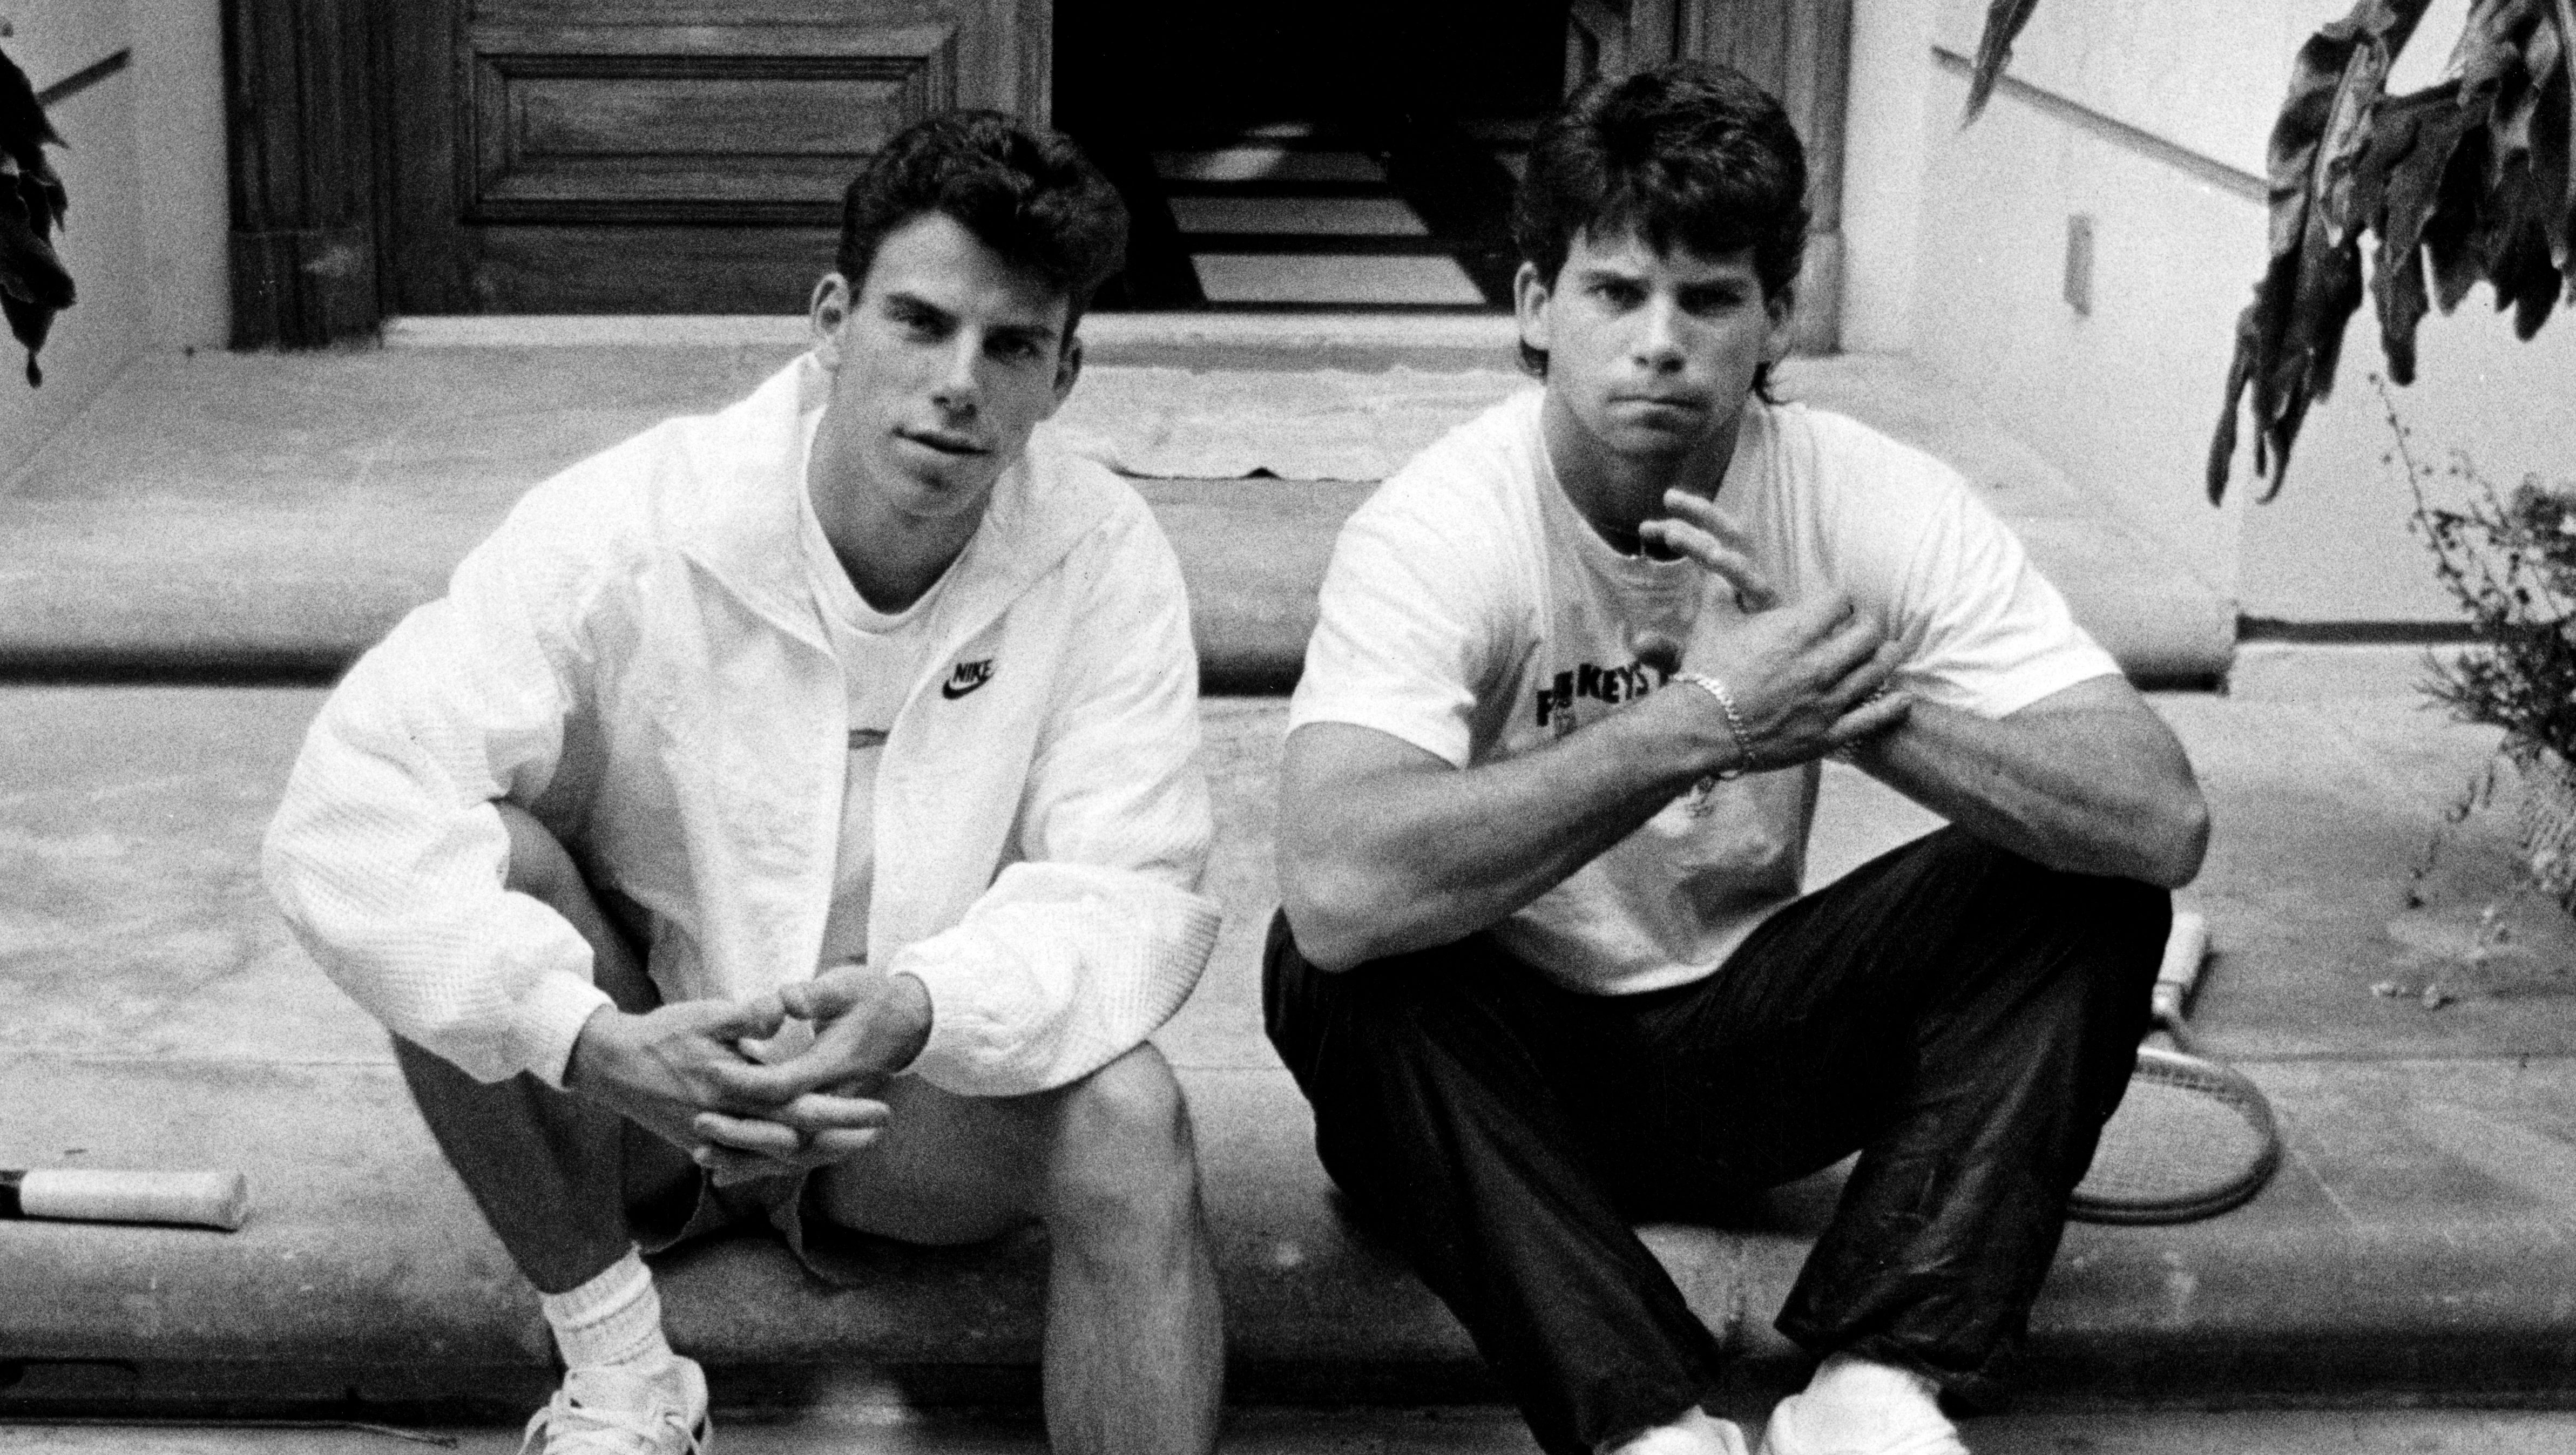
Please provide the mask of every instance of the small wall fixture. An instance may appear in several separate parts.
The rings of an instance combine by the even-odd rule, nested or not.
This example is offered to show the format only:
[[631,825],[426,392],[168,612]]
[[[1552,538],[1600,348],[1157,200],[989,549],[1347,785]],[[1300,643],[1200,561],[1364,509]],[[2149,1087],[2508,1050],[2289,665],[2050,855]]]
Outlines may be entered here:
[[2089,315],[2092,309],[2095,251],[2094,220],[2089,214],[2078,213],[2068,216],[2064,260],[2063,297],[2077,315]]

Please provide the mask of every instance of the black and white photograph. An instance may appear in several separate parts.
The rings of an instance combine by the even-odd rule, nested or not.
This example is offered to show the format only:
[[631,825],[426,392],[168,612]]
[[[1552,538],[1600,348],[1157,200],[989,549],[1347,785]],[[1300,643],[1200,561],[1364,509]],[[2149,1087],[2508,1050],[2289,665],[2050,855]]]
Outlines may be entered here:
[[0,0],[0,1455],[2565,1455],[2576,1450],[2576,333],[2576,40],[2568,0]]

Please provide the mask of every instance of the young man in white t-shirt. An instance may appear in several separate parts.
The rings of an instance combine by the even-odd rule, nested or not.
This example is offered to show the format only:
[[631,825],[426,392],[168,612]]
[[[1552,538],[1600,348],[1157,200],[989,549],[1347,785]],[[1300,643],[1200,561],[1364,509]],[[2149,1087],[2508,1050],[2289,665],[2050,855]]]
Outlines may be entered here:
[[[2178,743],[1953,471],[1848,420],[1770,401],[1807,220],[1801,147],[1776,103],[1733,72],[1678,66],[1588,88],[1535,139],[1516,205],[1520,334],[1543,387],[1504,403],[1418,455],[1355,515],[1338,542],[1290,720],[1279,811],[1282,895],[1265,977],[1269,1033],[1316,1108],[1319,1153],[1362,1215],[1387,1230],[1466,1325],[1551,1452],[1740,1452],[1741,1431],[1704,1411],[1718,1384],[1717,1348],[1630,1223],[1700,1215],[1860,1152],[1848,1189],[1779,1321],[1821,1364],[1768,1423],[1769,1455],[1954,1455],[1961,1447],[1937,1400],[1996,1378],[2056,1250],[2066,1197],[2125,1086],[2170,910],[2168,892],[2198,871],[2207,811]],[[1837,751],[1954,824],[1799,898],[1821,758]]]
[[1077,381],[1079,313],[1121,258],[1127,217],[1113,189],[1067,139],[983,111],[932,118],[888,140],[848,189],[838,263],[811,295],[812,350],[721,414],[670,421],[540,484],[460,566],[445,598],[414,613],[350,672],[313,726],[268,839],[265,869],[287,919],[324,968],[394,1033],[397,1059],[432,1133],[539,1299],[567,1374],[529,1433],[548,1452],[697,1452],[707,1434],[705,1378],[667,1343],[647,1252],[732,1225],[773,1227],[816,1277],[866,1283],[870,1237],[951,1245],[1043,1221],[1051,1244],[1044,1374],[1049,1431],[1059,1450],[1204,1452],[1213,1445],[1224,1341],[1187,1117],[1173,1074],[1146,1037],[1184,1001],[1215,942],[1217,907],[1195,892],[1213,832],[1196,722],[1196,665],[1178,564],[1140,497],[1106,471],[1032,437]]

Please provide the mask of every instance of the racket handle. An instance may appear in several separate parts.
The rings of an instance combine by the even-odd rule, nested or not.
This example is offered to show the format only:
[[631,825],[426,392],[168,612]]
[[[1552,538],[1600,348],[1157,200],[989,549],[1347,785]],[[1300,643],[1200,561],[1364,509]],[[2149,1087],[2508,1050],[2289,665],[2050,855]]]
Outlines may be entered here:
[[248,1211],[247,1178],[240,1171],[194,1173],[73,1169],[40,1169],[0,1173],[0,1215],[30,1218],[195,1225],[231,1231],[239,1229]]
[[2151,996],[2151,1010],[2160,1022],[2179,1021],[2199,978],[2210,945],[2206,918],[2193,911],[2175,911]]

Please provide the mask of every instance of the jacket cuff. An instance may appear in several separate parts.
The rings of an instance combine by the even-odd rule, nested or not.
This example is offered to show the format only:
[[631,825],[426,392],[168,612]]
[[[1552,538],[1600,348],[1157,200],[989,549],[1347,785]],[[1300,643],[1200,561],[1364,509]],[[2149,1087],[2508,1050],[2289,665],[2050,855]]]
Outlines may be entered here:
[[520,1003],[517,1016],[522,1067],[554,1089],[563,1090],[571,1055],[583,1027],[601,1007],[612,1005],[611,998],[588,979],[568,971],[545,974]]
[[914,945],[900,954],[891,973],[910,975],[923,985],[931,1006],[929,1034],[911,1062],[896,1074],[911,1074],[961,1063],[982,1037],[968,1035],[970,1026],[982,1018],[971,1012],[973,981],[978,969],[934,953],[922,953],[923,945]]

